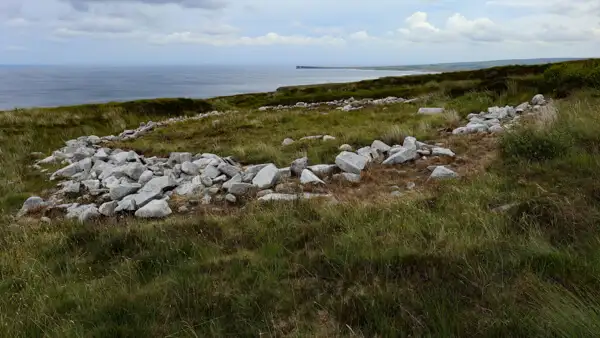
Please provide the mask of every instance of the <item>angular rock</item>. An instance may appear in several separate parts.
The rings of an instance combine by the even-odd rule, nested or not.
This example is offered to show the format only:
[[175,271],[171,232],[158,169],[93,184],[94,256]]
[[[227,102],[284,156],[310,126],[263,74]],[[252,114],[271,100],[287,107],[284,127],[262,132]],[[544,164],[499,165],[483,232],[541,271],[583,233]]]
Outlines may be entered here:
[[405,138],[403,145],[404,148],[410,149],[416,151],[417,149],[417,142],[416,138],[409,136]]
[[108,154],[105,150],[106,149],[102,148],[97,150],[93,157],[94,160],[98,160],[105,161],[109,159],[109,155]]
[[181,164],[185,162],[191,162],[192,160],[192,154],[187,152],[174,152],[170,154],[168,161],[169,164],[173,165],[177,164]]
[[307,169],[308,165],[308,160],[307,156],[302,158],[296,159],[297,160],[293,161],[290,167],[291,173],[297,176],[300,176],[305,169]]
[[455,153],[450,150],[450,149],[438,147],[434,147],[431,151],[431,155],[434,156],[445,156],[454,157],[455,155]]
[[199,159],[192,162],[192,163],[199,167],[200,169],[204,169],[205,168],[212,163],[213,159],[211,158],[201,158]]
[[413,182],[408,182],[406,185],[406,189],[409,190],[414,190],[416,186],[417,185]]
[[112,200],[119,200],[125,197],[126,196],[136,193],[142,187],[140,184],[136,183],[122,183],[110,189],[110,196]]
[[142,185],[142,186],[149,182],[153,177],[153,172],[149,170],[145,170],[140,176],[138,180],[138,183]]
[[107,217],[111,217],[115,215],[116,213],[115,211],[118,205],[118,201],[111,201],[105,203],[101,205],[99,209],[99,213]]
[[375,140],[370,147],[376,149],[383,153],[387,153],[391,148],[390,146],[379,140]]
[[69,178],[82,171],[84,170],[81,167],[78,162],[71,164],[61,169],[60,169],[51,175],[50,180],[54,180],[57,178]]
[[99,217],[100,215],[99,211],[96,207],[95,205],[91,206],[92,207],[87,208],[81,212],[81,213],[78,217],[79,222],[84,223],[92,220]]
[[307,169],[304,169],[301,174],[300,180],[301,184],[325,184],[322,180],[317,177],[314,173]]
[[398,151],[389,157],[384,161],[383,162],[384,165],[390,165],[401,164],[412,160],[416,158],[418,155],[416,151],[416,145],[415,148],[407,148],[403,147]]
[[210,178],[213,179],[213,180],[221,175],[221,171],[216,167],[212,165],[208,165],[202,172],[202,176],[205,176]]
[[466,133],[473,134],[471,133],[483,132],[487,132],[489,128],[486,124],[480,123],[468,123],[466,127]]
[[443,166],[437,166],[430,176],[429,179],[441,179],[454,178],[458,177],[458,174],[451,170]]
[[229,178],[225,175],[221,175],[213,179],[213,184],[218,184],[226,182],[228,179]]
[[258,189],[266,189],[271,187],[275,185],[279,178],[279,171],[274,164],[270,164],[265,167],[259,171],[252,181],[252,184],[258,187]]
[[367,166],[368,160],[366,157],[350,152],[341,152],[336,158],[335,162],[338,167],[345,172],[353,173],[356,174],[360,174],[362,170]]
[[69,181],[64,183],[63,187],[64,188],[60,191],[67,194],[79,194],[81,187],[81,186],[80,182]]
[[121,169],[123,173],[133,180],[138,181],[141,175],[146,171],[146,167],[140,163],[136,162],[132,163],[130,163],[126,165]]
[[150,201],[160,196],[162,192],[168,189],[176,187],[177,183],[172,176],[163,176],[154,178],[147,183],[135,196],[134,201],[135,199],[136,206],[141,207],[145,205]]
[[225,196],[225,200],[228,202],[233,204],[237,202],[237,197],[232,194],[228,194]]
[[236,183],[241,183],[242,181],[242,176],[241,174],[237,174],[228,181],[223,184],[223,189],[229,190],[232,185]]
[[241,183],[235,183],[230,186],[228,190],[229,193],[234,195],[237,196],[245,196],[251,194],[255,189],[254,185],[247,183],[243,183],[239,182]]
[[162,218],[171,215],[172,211],[169,207],[167,202],[163,200],[153,200],[143,207],[139,209],[135,213],[135,217],[142,218]]
[[278,169],[279,173],[279,177],[280,179],[285,178],[290,178],[292,173],[291,172],[291,168],[289,167],[285,167],[287,168],[280,168]]
[[536,105],[543,105],[547,102],[542,94],[538,94],[534,96],[531,101],[531,104],[535,106]]
[[131,195],[118,202],[118,204],[115,210],[115,214],[123,211],[135,211],[137,208],[134,197],[136,196],[132,195]]
[[33,197],[30,197],[25,201],[17,215],[17,217],[21,217],[33,211],[34,211],[38,210],[47,206],[47,204],[41,197],[35,196],[31,196]]
[[196,165],[191,162],[187,161],[181,164],[181,171],[186,174],[188,175],[192,175],[193,176],[198,175],[200,168]]
[[224,162],[219,164],[217,169],[222,173],[230,177],[233,177],[237,175],[241,172],[241,170],[233,165]]
[[179,195],[180,196],[190,197],[200,195],[201,193],[204,189],[205,188],[203,184],[191,183],[186,183],[182,185],[181,185],[175,189],[175,194]]
[[338,168],[337,165],[333,165],[319,164],[321,165],[316,165],[310,166],[307,168],[320,178],[324,178],[329,176],[334,173],[337,168]]
[[98,180],[85,180],[81,182],[88,191],[90,191],[100,189],[100,181]]

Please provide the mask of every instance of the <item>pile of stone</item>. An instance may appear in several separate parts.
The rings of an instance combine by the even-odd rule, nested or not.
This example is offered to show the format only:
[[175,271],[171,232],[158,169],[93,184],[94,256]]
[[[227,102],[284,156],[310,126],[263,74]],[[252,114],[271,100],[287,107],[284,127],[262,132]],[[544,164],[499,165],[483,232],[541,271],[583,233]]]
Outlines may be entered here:
[[[20,217],[40,208],[63,210],[67,219],[77,219],[82,222],[103,216],[110,217],[123,213],[130,213],[140,218],[155,218],[166,217],[172,213],[168,202],[173,195],[189,199],[200,199],[202,204],[217,202],[237,203],[239,199],[257,198],[261,202],[334,197],[327,194],[304,193],[288,189],[286,181],[293,176],[298,178],[301,185],[325,185],[326,180],[342,180],[360,183],[362,171],[372,163],[381,163],[385,165],[397,165],[428,156],[455,156],[451,150],[419,142],[413,137],[407,137],[401,145],[390,146],[376,139],[371,146],[361,148],[352,153],[347,147],[335,158],[335,164],[309,165],[307,157],[293,161],[290,167],[278,168],[273,164],[243,166],[230,157],[223,157],[207,153],[194,155],[190,153],[178,152],[171,153],[169,158],[146,157],[135,152],[102,147],[97,136],[89,136],[67,141],[65,147],[54,152],[51,158],[69,164],[51,174],[50,180],[60,180],[58,191],[45,201],[36,196],[28,199],[19,213]],[[439,173],[434,171],[432,178],[448,178],[448,172]],[[77,203],[64,203],[75,198]]]
[[400,98],[392,96],[380,99],[365,99],[357,100],[353,98],[323,102],[309,103],[303,102],[299,102],[293,105],[264,106],[259,108],[259,111],[277,110],[296,109],[300,108],[307,109],[317,109],[322,106],[334,106],[338,107],[337,109],[348,112],[348,111],[359,110],[367,106],[380,105],[387,105],[392,104],[413,102],[415,99],[407,100]]
[[533,97],[531,101],[523,103],[516,107],[509,106],[501,107],[490,107],[487,112],[482,112],[478,114],[468,114],[469,123],[465,126],[453,130],[453,134],[498,133],[503,133],[506,129],[510,129],[514,123],[518,122],[523,114],[528,113],[534,113],[547,103],[543,95],[539,94]]

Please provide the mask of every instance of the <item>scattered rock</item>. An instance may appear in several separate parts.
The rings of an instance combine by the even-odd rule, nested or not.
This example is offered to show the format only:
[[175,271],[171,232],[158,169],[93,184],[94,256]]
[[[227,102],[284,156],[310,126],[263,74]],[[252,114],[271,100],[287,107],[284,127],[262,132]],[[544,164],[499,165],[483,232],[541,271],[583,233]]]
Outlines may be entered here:
[[322,184],[324,185],[325,183],[309,170],[305,168],[302,172],[300,180],[302,185],[303,184]]
[[191,197],[199,195],[204,189],[205,188],[203,184],[193,183],[186,183],[181,185],[175,189],[175,194],[186,197]]
[[414,158],[418,156],[416,149],[416,145],[414,148],[415,149],[403,147],[385,160],[383,163],[385,165],[391,165],[400,164],[416,159]]
[[414,190],[416,188],[416,184],[413,182],[408,182],[406,185],[406,189],[409,190]]
[[274,194],[269,194],[259,198],[258,200],[262,202],[279,201],[293,201],[298,199],[298,195],[286,194],[276,193],[272,193]]
[[345,172],[354,173],[359,175],[366,166],[368,162],[367,158],[363,156],[350,152],[341,152],[336,158],[335,162],[338,167]]
[[[224,174],[230,177],[233,177],[239,174],[240,174],[241,170],[238,168],[234,166],[227,163],[221,163],[220,165],[219,163],[218,170],[219,170]],[[241,175],[240,178],[241,180]]]
[[279,176],[279,172],[277,168],[274,164],[270,164],[265,167],[259,171],[252,181],[252,184],[258,187],[258,189],[267,189],[273,186],[277,183]]
[[437,147],[436,147],[431,150],[431,155],[434,156],[445,156],[454,157],[455,155],[456,154],[449,149]]
[[443,166],[437,166],[433,171],[429,178],[432,179],[443,179],[454,178],[458,177],[458,174],[451,170]]
[[153,200],[146,205],[135,212],[135,216],[139,218],[162,218],[171,215],[172,211],[169,207],[167,202],[162,200]]
[[214,180],[215,179],[221,175],[221,171],[216,167],[212,165],[208,165],[202,172],[202,176],[204,176]]
[[292,173],[297,176],[300,176],[304,170],[308,168],[308,160],[307,156],[302,158],[296,159],[297,160],[293,161],[290,167]]
[[316,175],[321,178],[324,178],[329,176],[335,172],[335,171],[338,167],[335,165],[325,165],[321,164],[323,165],[317,165],[309,166],[308,169],[314,173]]
[[493,133],[494,134],[499,134],[504,132],[504,128],[502,126],[498,125],[494,125],[489,128],[489,132]]
[[398,191],[393,191],[392,193],[391,191],[391,196],[394,197],[401,197],[405,195],[402,192]]

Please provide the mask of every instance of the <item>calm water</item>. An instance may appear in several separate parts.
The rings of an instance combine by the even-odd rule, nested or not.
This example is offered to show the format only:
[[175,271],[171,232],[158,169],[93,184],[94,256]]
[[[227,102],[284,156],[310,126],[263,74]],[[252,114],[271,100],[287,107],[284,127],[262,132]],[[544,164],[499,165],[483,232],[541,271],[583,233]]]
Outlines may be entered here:
[[281,86],[354,81],[390,76],[399,76],[411,74],[407,72],[351,70],[297,70],[293,67],[194,66],[146,66],[126,67],[54,66],[0,66],[0,109],[55,106],[164,97],[182,97],[201,98],[255,92],[271,91]]

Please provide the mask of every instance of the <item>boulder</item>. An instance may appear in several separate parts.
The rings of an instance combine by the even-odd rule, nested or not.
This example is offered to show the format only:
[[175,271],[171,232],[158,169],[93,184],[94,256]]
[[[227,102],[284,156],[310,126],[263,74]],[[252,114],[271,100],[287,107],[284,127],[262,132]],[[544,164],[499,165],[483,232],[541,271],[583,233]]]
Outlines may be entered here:
[[320,178],[324,178],[333,174],[338,167],[336,166],[338,165],[333,165],[319,164],[321,165],[316,165],[310,166],[307,168]]
[[125,183],[120,183],[120,184],[111,188],[110,189],[109,193],[112,200],[119,200],[126,196],[136,193],[142,186],[140,184],[136,183],[129,183],[123,182]]
[[437,166],[433,171],[429,178],[430,179],[443,179],[454,178],[458,177],[458,174],[451,170],[443,166]]
[[116,209],[118,205],[118,201],[111,201],[105,203],[101,205],[99,209],[99,213],[107,217],[111,217],[115,215],[116,213]]
[[294,140],[290,138],[287,138],[283,140],[282,145],[283,146],[288,146],[294,143]]
[[205,176],[210,178],[213,179],[213,180],[221,175],[221,171],[215,166],[211,165],[208,165],[202,172],[202,176]]
[[242,176],[241,174],[237,174],[228,181],[223,184],[223,189],[229,190],[229,189],[233,184],[242,182]]
[[346,151],[350,152],[353,151],[353,147],[351,145],[347,144],[344,144],[339,147],[340,152],[341,151]]
[[181,185],[175,189],[175,194],[179,195],[180,196],[190,197],[199,195],[204,189],[205,188],[203,184],[193,183],[186,183],[182,185]]
[[197,165],[189,161],[186,161],[181,164],[181,171],[186,174],[189,175],[195,176],[199,174],[200,169]]
[[290,167],[291,173],[292,173],[297,176],[300,176],[305,169],[307,169],[308,165],[308,160],[307,156],[302,158],[296,159],[296,160],[292,162]]
[[350,152],[341,152],[336,158],[335,162],[338,167],[345,172],[353,173],[356,174],[360,174],[362,170],[367,166],[368,160],[366,157]]
[[387,153],[391,148],[390,146],[379,140],[375,140],[370,147],[376,149],[382,153]]
[[543,105],[547,102],[542,94],[538,94],[534,96],[531,101],[531,104],[535,106],[538,105]]
[[139,218],[162,218],[169,215],[173,212],[169,207],[167,202],[163,200],[153,200],[146,205],[135,212],[135,216]]
[[212,180],[213,182],[213,184],[217,184],[224,183],[228,180],[228,177],[225,175],[220,175]]
[[307,169],[304,169],[301,174],[300,180],[301,184],[325,184],[322,180],[317,177],[314,173]]
[[137,207],[138,206],[140,207],[146,205],[150,201],[160,196],[162,192],[168,189],[176,187],[177,183],[172,176],[162,176],[151,179],[136,195],[134,199]]
[[138,180],[138,183],[142,185],[144,185],[152,179],[154,174],[153,173],[153,172],[149,170],[145,170],[140,176]]
[[455,155],[455,153],[450,150],[450,149],[438,147],[434,147],[431,151],[431,155],[434,156],[445,156],[454,157]]
[[74,204],[67,208],[67,213],[65,217],[67,219],[78,219],[81,224],[100,216],[100,214],[95,204],[83,205]]
[[409,148],[403,147],[398,151],[389,157],[384,161],[383,162],[384,165],[390,165],[401,164],[415,159],[418,155],[416,151],[416,145],[413,150],[413,148]]
[[228,202],[233,204],[237,202],[237,197],[232,194],[228,194],[225,196],[225,200]]
[[233,165],[223,162],[218,165],[217,169],[222,173],[230,177],[233,177],[237,175],[241,172],[241,170]]
[[274,164],[270,164],[265,167],[259,171],[252,181],[252,184],[258,187],[258,189],[266,189],[271,187],[275,185],[279,178],[279,171]]
[[17,212],[17,217],[21,217],[33,211],[35,211],[43,208],[47,206],[47,203],[40,197],[36,196],[32,196],[27,199],[22,206],[22,207],[18,213]]

